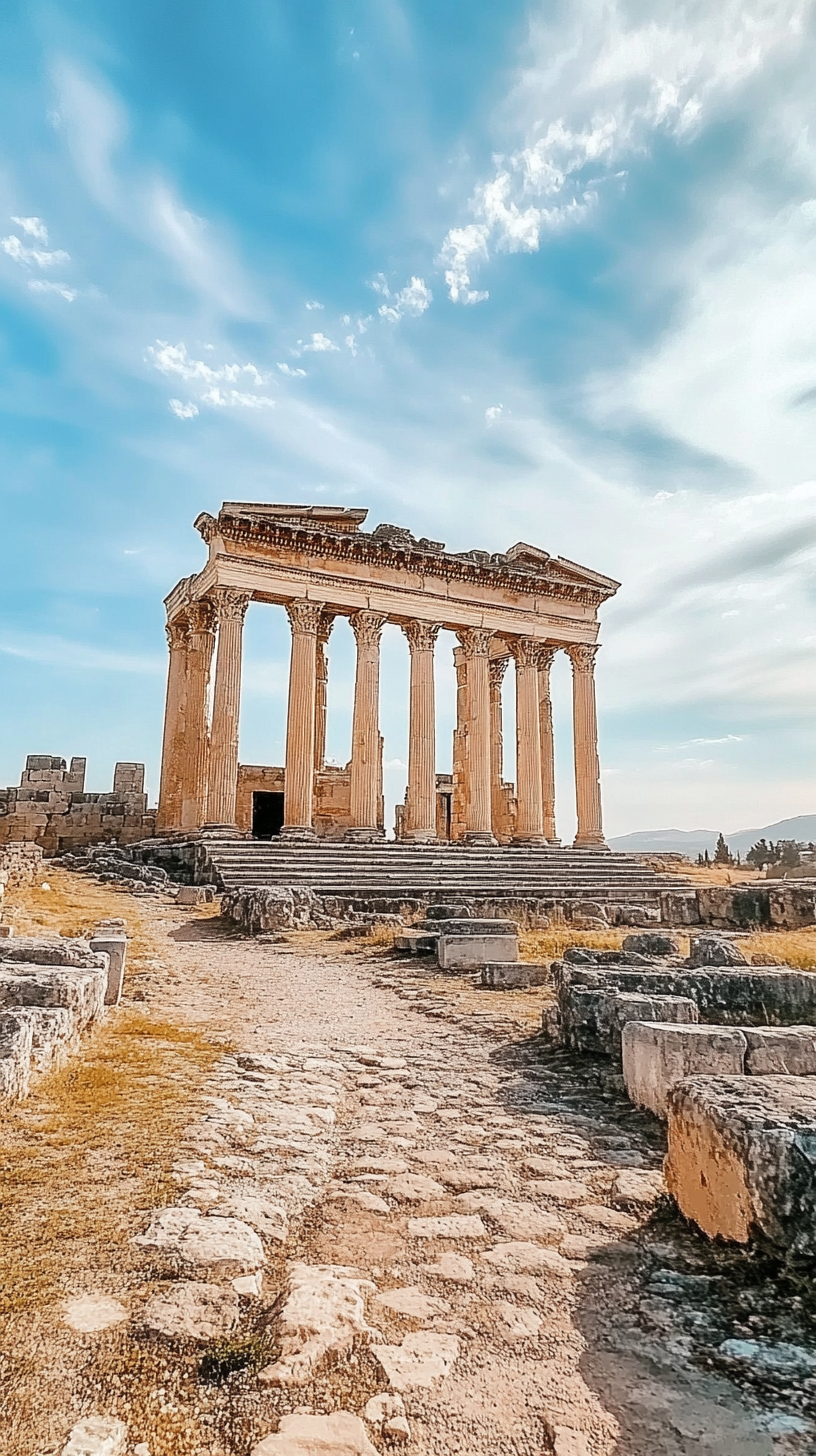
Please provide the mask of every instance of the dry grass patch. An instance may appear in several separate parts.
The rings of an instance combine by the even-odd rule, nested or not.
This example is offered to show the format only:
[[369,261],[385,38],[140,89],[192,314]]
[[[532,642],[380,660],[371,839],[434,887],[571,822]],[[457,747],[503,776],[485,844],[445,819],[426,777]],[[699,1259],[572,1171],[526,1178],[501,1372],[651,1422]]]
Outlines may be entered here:
[[775,964],[786,964],[801,970],[816,970],[816,926],[794,931],[758,932],[741,939],[736,943],[749,960],[754,955],[772,956]]
[[628,928],[593,931],[572,930],[568,924],[559,924],[543,930],[521,930],[519,936],[520,960],[530,962],[540,962],[560,959],[569,946],[584,946],[595,949],[616,950],[622,947],[624,937],[633,932]]

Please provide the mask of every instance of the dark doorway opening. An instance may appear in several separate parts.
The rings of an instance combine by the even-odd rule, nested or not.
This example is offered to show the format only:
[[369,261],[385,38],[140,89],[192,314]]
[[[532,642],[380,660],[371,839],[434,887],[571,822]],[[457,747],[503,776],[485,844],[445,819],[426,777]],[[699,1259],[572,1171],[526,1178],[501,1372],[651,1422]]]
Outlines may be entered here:
[[279,835],[284,821],[284,792],[252,792],[252,836],[257,839],[268,839]]

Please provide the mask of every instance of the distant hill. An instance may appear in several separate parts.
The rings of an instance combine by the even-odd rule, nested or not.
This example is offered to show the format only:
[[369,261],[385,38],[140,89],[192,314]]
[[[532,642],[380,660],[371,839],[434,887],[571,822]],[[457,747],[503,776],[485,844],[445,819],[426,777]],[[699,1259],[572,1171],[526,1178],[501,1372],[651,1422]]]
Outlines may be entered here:
[[[669,852],[681,853],[693,859],[706,850],[713,854],[719,831],[706,829],[688,831],[665,829],[639,832],[608,839],[610,848],[617,851],[650,853]],[[732,853],[743,855],[761,838],[768,840],[792,839],[802,842],[816,842],[816,814],[792,817],[763,827],[724,833]]]

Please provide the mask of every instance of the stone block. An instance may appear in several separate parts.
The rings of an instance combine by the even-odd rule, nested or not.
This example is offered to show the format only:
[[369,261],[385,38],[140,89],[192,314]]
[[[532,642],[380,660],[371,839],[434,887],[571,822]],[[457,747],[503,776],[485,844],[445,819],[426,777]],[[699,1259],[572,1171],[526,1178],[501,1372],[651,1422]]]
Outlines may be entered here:
[[439,936],[425,931],[408,930],[396,935],[394,943],[395,949],[418,955],[434,954],[436,952]]
[[13,927],[9,925],[0,925],[0,939],[5,939],[10,938],[13,934]]
[[31,1072],[42,1073],[61,1066],[68,1054],[78,1048],[79,1036],[73,1012],[66,1007],[37,1007],[28,1006],[16,1008],[11,1014],[30,1024],[32,1035],[31,1060]]
[[109,955],[109,965],[105,998],[105,1005],[118,1005],[121,996],[127,949],[127,937],[123,934],[97,932],[89,943],[93,951]]
[[691,936],[689,963],[692,967],[709,966],[746,966],[748,962],[744,954],[730,941],[711,934]]
[[0,962],[0,1009],[24,1006],[49,1008],[64,1007],[73,1013],[75,1028],[78,1032],[103,1014],[108,972],[106,958],[100,957],[104,964],[100,969],[27,965],[16,965]]
[[816,1077],[766,1077],[702,1076],[678,1082],[668,1097],[668,1151],[665,1167],[667,1186],[684,1215],[695,1222],[706,1234],[745,1245],[756,1231],[794,1260],[811,1261],[816,1253],[816,1176],[813,1169],[816,1144]]
[[747,1042],[742,1030],[714,1026],[635,1022],[627,1022],[622,1033],[623,1074],[628,1095],[635,1104],[648,1109],[661,1119],[666,1117],[670,1090],[676,1083],[699,1074],[743,1074]]
[[485,918],[443,919],[427,923],[421,927],[435,934],[445,936],[484,936],[489,935],[516,936],[518,931],[517,923],[511,919]]
[[635,905],[623,905],[618,907],[608,907],[608,912],[614,916],[614,923],[620,925],[641,926],[658,925],[661,919],[660,909]]
[[679,943],[675,936],[662,932],[654,931],[627,935],[623,941],[622,949],[640,954],[647,957],[666,957],[679,955],[680,951]]
[[17,1015],[13,1012],[0,1012],[0,1101],[18,1101],[28,1094],[31,1073],[32,1025],[24,1016]]
[[569,1015],[569,1002],[573,989],[589,987],[663,995],[688,996],[696,1002],[702,1021],[721,1025],[765,1025],[788,1026],[816,1025],[816,975],[786,967],[699,967],[647,965],[635,968],[627,964],[579,966],[563,961],[553,962],[551,970],[559,1001],[560,1014],[566,1025]]
[[742,1029],[748,1046],[745,1061],[745,1069],[748,1074],[757,1076],[778,1075],[816,1076],[816,1027],[751,1027]]
[[178,891],[176,898],[176,903],[181,906],[195,906],[205,903],[205,896],[202,888],[198,886],[181,886]]
[[548,983],[549,977],[549,965],[518,962],[500,962],[485,965],[481,972],[481,982],[482,986],[500,990],[526,989]]
[[613,1057],[620,1060],[622,1053],[621,1045],[623,1029],[629,1021],[654,1022],[666,1024],[693,1024],[699,1022],[699,1012],[695,1002],[691,998],[675,996],[649,996],[643,993],[623,992],[616,991],[606,994],[599,1008],[597,1018],[599,1038],[606,1043],[605,1050]]
[[89,941],[82,939],[27,937],[15,937],[2,947],[1,958],[3,962],[27,962],[41,967],[52,966],[107,969],[107,962],[99,953],[92,950]]
[[426,916],[428,921],[433,921],[453,919],[459,920],[473,918],[468,905],[454,904],[430,904],[427,909]]
[[491,962],[518,962],[518,940],[516,934],[484,934],[472,935],[440,935],[437,950],[439,964],[442,969],[455,972],[476,970]]
[[680,891],[670,890],[661,892],[660,898],[661,906],[661,921],[666,924],[679,926],[692,925],[698,925],[701,919],[699,904],[696,891]]

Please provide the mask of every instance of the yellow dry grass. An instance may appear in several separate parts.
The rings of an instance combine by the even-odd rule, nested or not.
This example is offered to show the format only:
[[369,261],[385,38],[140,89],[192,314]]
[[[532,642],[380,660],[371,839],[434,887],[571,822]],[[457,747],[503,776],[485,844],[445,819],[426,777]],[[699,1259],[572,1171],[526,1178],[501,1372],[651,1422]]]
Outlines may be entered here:
[[801,970],[816,970],[816,926],[794,931],[760,932],[742,938],[736,943],[749,960],[755,955],[771,956],[774,964],[785,964]]
[[620,949],[625,935],[632,932],[627,928],[598,931],[573,931],[568,924],[556,924],[546,929],[538,930],[521,930],[519,936],[520,960],[530,962],[542,962],[561,958],[569,946],[584,946],[596,949]]

